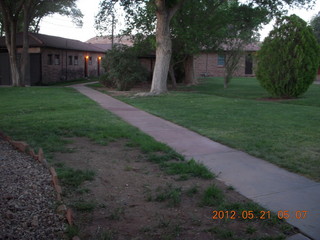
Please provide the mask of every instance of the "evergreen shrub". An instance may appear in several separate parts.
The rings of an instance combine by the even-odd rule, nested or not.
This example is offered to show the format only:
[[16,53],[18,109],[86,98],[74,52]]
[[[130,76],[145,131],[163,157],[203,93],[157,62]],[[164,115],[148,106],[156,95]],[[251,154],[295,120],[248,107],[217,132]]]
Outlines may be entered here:
[[316,76],[320,61],[320,48],[310,26],[307,26],[307,23],[296,15],[292,15],[281,18],[277,21],[275,27],[265,39],[261,48],[257,55],[258,65],[256,72],[256,75],[262,86],[274,97],[289,98],[297,97],[304,93],[313,82]]

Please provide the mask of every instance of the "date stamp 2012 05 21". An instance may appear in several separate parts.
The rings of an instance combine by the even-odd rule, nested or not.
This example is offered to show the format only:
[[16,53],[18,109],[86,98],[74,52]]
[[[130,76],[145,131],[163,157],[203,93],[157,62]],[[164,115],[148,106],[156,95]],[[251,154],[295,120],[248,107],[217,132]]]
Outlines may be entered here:
[[[245,210],[240,212],[232,210],[230,211],[215,210],[213,211],[212,212],[212,219],[218,220],[219,219],[247,219],[251,220],[254,219],[258,219],[265,220],[263,219],[268,219],[272,218],[271,211],[265,211],[263,210],[258,212],[250,210]],[[287,219],[291,218],[300,219],[305,219],[307,216],[307,212],[309,212],[304,210],[292,211],[285,210],[281,210],[276,212],[276,217],[280,219]]]

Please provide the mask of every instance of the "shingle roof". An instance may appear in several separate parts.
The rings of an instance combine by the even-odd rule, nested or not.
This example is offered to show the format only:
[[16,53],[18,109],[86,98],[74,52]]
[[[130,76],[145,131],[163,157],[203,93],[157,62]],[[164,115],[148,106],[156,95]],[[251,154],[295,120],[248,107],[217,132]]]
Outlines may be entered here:
[[[61,49],[74,50],[82,51],[95,52],[103,53],[106,51],[105,50],[94,45],[76,40],[53,36],[41,34],[31,33],[29,33],[29,43],[30,47],[44,47]],[[18,32],[17,37],[17,47],[22,47],[22,38],[23,34]],[[0,46],[1,48],[5,47],[5,38],[1,36],[0,41]]]

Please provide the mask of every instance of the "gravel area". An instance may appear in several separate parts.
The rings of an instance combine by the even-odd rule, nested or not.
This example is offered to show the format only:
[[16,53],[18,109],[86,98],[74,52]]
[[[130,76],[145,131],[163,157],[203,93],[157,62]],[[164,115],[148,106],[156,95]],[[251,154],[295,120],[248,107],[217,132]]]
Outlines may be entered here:
[[37,162],[29,156],[17,151],[8,143],[0,139],[0,239],[17,239],[21,240],[44,239],[64,239],[63,233],[66,226],[64,216],[56,214],[56,206],[57,208],[54,188],[52,185],[50,172],[41,164]]

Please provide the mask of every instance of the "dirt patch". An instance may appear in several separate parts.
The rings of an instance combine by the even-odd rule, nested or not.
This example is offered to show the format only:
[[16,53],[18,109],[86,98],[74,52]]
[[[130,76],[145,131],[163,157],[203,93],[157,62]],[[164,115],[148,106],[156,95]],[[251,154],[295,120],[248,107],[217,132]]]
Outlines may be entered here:
[[[246,220],[239,219],[233,220],[224,218],[220,220],[212,220],[213,210],[228,210],[214,207],[200,207],[200,203],[205,190],[214,184],[221,189],[226,201],[238,206],[237,204],[248,204],[250,201],[230,188],[217,180],[208,180],[193,178],[181,181],[178,176],[169,176],[162,171],[158,164],[152,163],[147,160],[147,156],[135,148],[127,147],[124,140],[110,143],[106,146],[96,144],[85,138],[73,138],[72,143],[67,146],[71,151],[67,153],[55,153],[54,161],[76,169],[96,171],[96,175],[94,181],[88,181],[81,185],[81,189],[71,192],[64,188],[64,198],[68,205],[73,206],[77,202],[82,201],[92,203],[92,210],[78,210],[74,208],[75,224],[80,228],[80,239],[202,239],[256,239],[269,236],[292,235],[294,231],[284,224],[274,223],[272,219],[260,220],[262,219]],[[245,209],[249,211],[254,209]]]
[[[136,84],[131,90],[127,91],[119,91],[113,88],[103,87],[94,87],[94,89],[100,91],[109,93],[107,94],[114,97],[120,96],[129,97],[130,97],[134,96],[139,93],[147,93],[150,91],[151,85],[150,83],[138,83],[140,84]],[[166,86],[168,87],[168,91],[171,92],[175,91],[176,92],[182,91],[183,92],[193,92],[195,91],[184,87],[186,85],[180,84],[179,83],[177,88],[174,88],[170,85]],[[182,86],[183,86],[183,88],[179,87]]]

